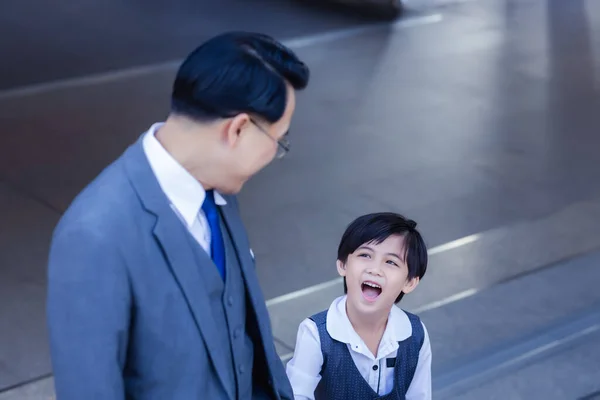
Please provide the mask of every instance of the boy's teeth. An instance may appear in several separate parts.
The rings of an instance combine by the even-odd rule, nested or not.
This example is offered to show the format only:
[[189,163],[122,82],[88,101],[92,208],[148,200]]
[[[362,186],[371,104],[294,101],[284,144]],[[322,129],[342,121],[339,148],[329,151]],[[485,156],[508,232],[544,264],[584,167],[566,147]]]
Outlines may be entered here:
[[373,283],[367,282],[366,282],[363,284],[376,288],[380,288],[382,287],[378,285]]

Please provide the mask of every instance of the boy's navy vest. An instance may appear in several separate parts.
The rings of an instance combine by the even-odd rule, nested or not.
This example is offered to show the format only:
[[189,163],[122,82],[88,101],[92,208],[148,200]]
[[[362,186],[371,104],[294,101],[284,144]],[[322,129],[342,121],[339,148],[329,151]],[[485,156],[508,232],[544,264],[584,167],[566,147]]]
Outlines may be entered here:
[[417,366],[419,355],[424,339],[424,330],[419,318],[415,315],[407,312],[412,328],[412,335],[399,343],[394,370],[394,383],[392,391],[386,395],[380,396],[373,390],[357,369],[346,344],[332,339],[326,330],[327,310],[309,317],[315,323],[318,329],[323,357],[323,364],[321,370],[321,379],[315,392],[315,400],[404,400],[407,391],[412,381]]

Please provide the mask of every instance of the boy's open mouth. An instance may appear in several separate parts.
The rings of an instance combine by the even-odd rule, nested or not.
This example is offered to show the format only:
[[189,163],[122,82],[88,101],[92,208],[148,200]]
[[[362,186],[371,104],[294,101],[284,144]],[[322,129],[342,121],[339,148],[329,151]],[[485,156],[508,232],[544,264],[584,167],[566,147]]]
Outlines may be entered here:
[[373,301],[377,299],[381,293],[382,291],[382,287],[378,284],[374,282],[368,281],[364,281],[361,286],[363,295],[368,301]]

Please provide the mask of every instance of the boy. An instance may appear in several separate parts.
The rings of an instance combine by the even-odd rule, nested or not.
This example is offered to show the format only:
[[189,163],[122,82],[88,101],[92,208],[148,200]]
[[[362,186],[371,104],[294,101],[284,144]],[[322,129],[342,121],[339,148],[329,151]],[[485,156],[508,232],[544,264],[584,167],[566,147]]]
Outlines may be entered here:
[[329,309],[304,320],[299,328],[294,356],[286,367],[296,400],[361,400],[382,399],[431,400],[431,350],[427,331],[417,316],[406,312],[395,306],[405,294],[413,291],[426,272],[428,258],[425,244],[413,221],[394,213],[376,213],[360,217],[350,224],[343,235],[338,249],[337,270],[344,279],[344,295],[333,302]]

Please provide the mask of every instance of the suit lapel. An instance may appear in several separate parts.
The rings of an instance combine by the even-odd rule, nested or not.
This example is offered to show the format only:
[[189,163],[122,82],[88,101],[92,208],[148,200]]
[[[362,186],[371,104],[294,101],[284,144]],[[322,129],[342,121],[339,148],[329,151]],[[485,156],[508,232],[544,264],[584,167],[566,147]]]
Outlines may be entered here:
[[[217,339],[224,332],[218,332],[212,322],[212,311],[210,307],[210,301],[196,261],[196,258],[189,244],[190,239],[186,237],[187,233],[179,226],[180,222],[173,216],[168,215],[159,217],[154,232],[155,236],[163,249],[168,260],[173,274],[185,296],[196,324],[204,339],[207,349],[218,375],[230,398],[234,399],[232,389],[226,382],[224,372],[227,367],[223,353],[219,347],[220,343]],[[212,264],[212,260],[204,253],[200,261],[202,263]],[[210,266],[216,269],[215,265]]]
[[[130,148],[126,158],[126,166],[131,181],[147,210],[156,216],[157,220],[153,233],[164,253],[172,272],[184,295],[196,324],[206,344],[207,350],[218,376],[230,399],[234,398],[233,389],[227,384],[224,376],[227,365],[220,350],[218,338],[224,332],[218,332],[212,322],[212,311],[210,307],[210,300],[197,263],[197,259],[191,247],[190,237],[170,206],[155,177],[145,156],[140,140]],[[209,264],[216,269],[209,256],[205,253],[201,252],[200,262]],[[205,379],[204,376],[197,379]]]
[[235,198],[231,196],[226,196],[227,205],[221,207],[222,213],[226,224],[232,236],[232,239],[238,255],[247,289],[248,295],[257,318],[259,332],[263,342],[263,348],[265,349],[267,360],[272,360],[277,358],[274,347],[274,342],[270,326],[270,320],[261,288],[259,284],[250,250],[248,239],[237,208],[237,202]]

